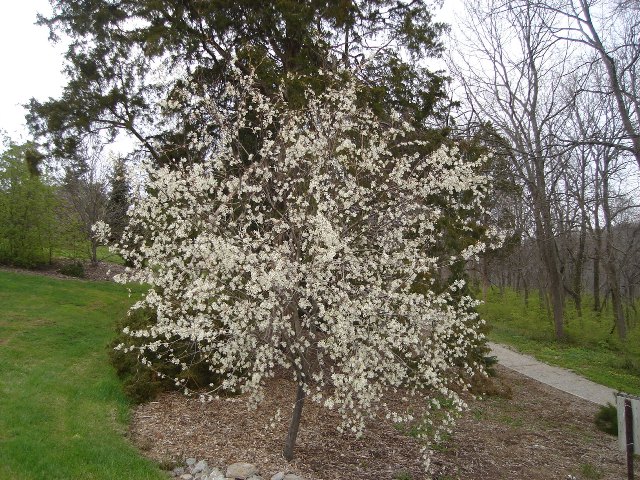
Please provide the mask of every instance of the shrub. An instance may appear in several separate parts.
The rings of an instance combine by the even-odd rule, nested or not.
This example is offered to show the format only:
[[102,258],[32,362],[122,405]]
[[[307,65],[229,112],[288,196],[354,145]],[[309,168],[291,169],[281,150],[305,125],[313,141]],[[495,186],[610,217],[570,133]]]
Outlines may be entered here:
[[605,406],[602,406],[597,413],[595,418],[595,422],[598,429],[606,433],[617,436],[618,434],[618,429],[617,410],[616,406],[609,403]]
[[76,277],[81,278],[85,278],[85,273],[84,266],[81,261],[76,261],[71,263],[66,263],[59,268],[58,272],[64,275]]
[[[213,373],[205,363],[199,360],[200,354],[194,345],[184,340],[172,343],[172,349],[177,349],[183,352],[185,361],[191,366],[183,372],[180,366],[168,362],[163,356],[167,348],[159,348],[156,355],[145,355],[149,363],[145,365],[140,362],[137,347],[147,342],[141,338],[133,339],[122,331],[128,328],[130,330],[146,328],[155,323],[155,314],[148,310],[138,309],[132,311],[117,324],[118,337],[110,344],[110,360],[118,375],[123,381],[124,391],[128,398],[135,403],[142,403],[152,400],[161,392],[182,389],[185,385],[177,386],[174,378],[185,379],[187,388],[196,390],[212,384],[217,385],[219,381],[219,377]],[[123,343],[127,345],[128,349],[122,348]]]

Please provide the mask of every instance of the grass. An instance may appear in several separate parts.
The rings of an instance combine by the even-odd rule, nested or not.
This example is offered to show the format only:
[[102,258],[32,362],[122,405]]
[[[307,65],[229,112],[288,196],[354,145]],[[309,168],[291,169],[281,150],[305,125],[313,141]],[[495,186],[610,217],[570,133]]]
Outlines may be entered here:
[[33,275],[0,272],[0,405],[0,478],[23,479],[166,479],[158,467],[141,456],[125,437],[129,406],[116,376],[108,362],[106,346],[114,333],[114,321],[124,313],[130,301],[124,288],[118,284],[55,279]]
[[[60,258],[78,260],[90,260],[90,246],[88,242],[85,242],[75,247],[61,248],[54,249],[53,254],[53,258]],[[98,246],[97,251],[97,257],[98,261],[124,265],[124,260],[120,255],[110,252],[107,246]]]
[[489,335],[490,340],[512,346],[524,353],[530,354],[541,361],[570,369],[593,381],[617,390],[640,395],[640,326],[637,320],[630,330],[627,340],[622,343],[612,331],[613,319],[611,312],[606,310],[600,313],[591,310],[588,297],[584,302],[582,317],[579,317],[572,303],[567,301],[565,330],[568,338],[562,342],[555,341],[553,326],[545,308],[540,302],[538,295],[531,295],[527,306],[523,297],[511,290],[506,290],[501,294],[498,289],[491,289],[488,294],[486,303],[479,307],[480,314],[486,319],[491,329]]
[[603,474],[601,470],[594,466],[588,463],[586,463],[581,465],[580,472],[583,478],[590,480],[598,480],[602,478]]

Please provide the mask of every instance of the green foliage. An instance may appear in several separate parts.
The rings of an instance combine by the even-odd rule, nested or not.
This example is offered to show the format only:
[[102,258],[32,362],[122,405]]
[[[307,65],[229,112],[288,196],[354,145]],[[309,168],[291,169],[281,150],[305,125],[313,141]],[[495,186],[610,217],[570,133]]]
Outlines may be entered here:
[[88,282],[73,280],[61,280],[35,275],[0,272],[0,344],[0,479],[113,480],[117,479],[166,480],[166,474],[138,453],[126,437],[130,405],[123,393],[121,385],[107,358],[107,345],[113,335],[113,319],[122,316],[130,303],[125,287],[108,282]]
[[556,342],[554,334],[553,325],[537,292],[531,292],[527,301],[513,290],[504,289],[502,295],[498,289],[493,288],[488,291],[486,302],[477,309],[491,327],[489,338],[494,341],[514,346],[521,352],[530,354],[544,362],[568,368],[593,381],[621,391],[640,395],[640,325],[631,326],[626,341],[620,341],[615,334],[610,334],[614,316],[609,308],[599,312],[584,310],[582,317],[578,316],[572,303],[567,303],[565,313],[565,326],[567,338],[564,342]]
[[[323,88],[323,78],[317,75],[318,69],[359,66],[360,77],[371,89],[365,100],[382,114],[388,114],[390,108],[400,109],[408,120],[432,130],[435,118],[443,125],[449,111],[443,73],[426,70],[418,60],[441,55],[443,47],[440,37],[447,27],[433,20],[433,3],[426,0],[399,2],[392,0],[328,0],[256,2],[252,0],[239,0],[232,2],[187,2],[180,0],[122,0],[115,4],[109,0],[92,0],[90,4],[69,0],[52,0],[53,14],[48,18],[41,17],[38,22],[49,27],[53,37],[62,30],[72,39],[66,57],[70,80],[59,98],[43,102],[31,100],[27,121],[37,139],[46,140],[52,155],[74,161],[83,137],[100,133],[113,136],[123,129],[138,138],[147,152],[159,163],[166,164],[181,158],[196,160],[204,153],[187,146],[187,136],[206,119],[192,117],[186,108],[173,119],[162,118],[166,111],[157,102],[175,95],[171,79],[174,71],[184,72],[191,89],[201,92],[207,89],[211,98],[217,98],[229,80],[229,70],[232,63],[244,72],[254,67],[265,92],[273,91],[283,79],[290,104],[299,105],[305,102],[302,92],[309,87],[317,91]],[[372,32],[379,38],[393,39],[395,44],[377,50],[377,57],[365,65],[361,61],[371,53]],[[169,69],[158,73],[159,58]]]
[[218,385],[219,377],[210,371],[205,362],[199,361],[200,355],[195,346],[187,342],[183,342],[179,345],[173,347],[183,351],[182,359],[190,367],[182,372],[180,367],[165,360],[162,355],[167,351],[161,347],[157,350],[156,355],[151,357],[147,353],[147,358],[152,365],[146,366],[141,364],[137,350],[125,352],[123,348],[115,348],[120,345],[135,346],[145,344],[144,339],[135,339],[121,332],[126,327],[132,330],[143,329],[155,324],[154,314],[148,311],[139,309],[122,318],[117,325],[118,336],[110,345],[109,357],[119,377],[123,380],[125,394],[136,403],[141,403],[154,399],[160,392],[181,389],[185,387],[177,387],[172,378],[184,379],[188,388],[196,390],[200,388],[210,388],[211,384]]
[[80,278],[84,278],[85,274],[84,266],[82,262],[78,261],[74,261],[72,262],[63,264],[58,270],[61,274]]
[[611,435],[618,436],[618,430],[617,407],[609,403],[605,406],[601,406],[595,417],[595,423],[598,429],[602,431]]
[[603,471],[589,463],[581,464],[580,472],[583,478],[587,480],[598,480],[604,477]]
[[[46,183],[41,175],[35,175],[36,171],[33,149],[30,145],[17,145],[9,142],[6,149],[0,156],[0,262],[26,267],[31,267],[51,260],[51,251],[54,245],[57,233],[57,224],[55,217],[56,198],[54,188]],[[31,162],[26,159],[30,154]]]

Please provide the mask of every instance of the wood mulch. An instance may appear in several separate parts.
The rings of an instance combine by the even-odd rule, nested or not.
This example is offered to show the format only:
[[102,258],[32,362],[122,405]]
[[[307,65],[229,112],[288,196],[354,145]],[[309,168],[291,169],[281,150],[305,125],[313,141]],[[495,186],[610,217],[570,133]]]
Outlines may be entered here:
[[[596,429],[593,420],[598,406],[546,386],[500,366],[497,381],[511,386],[512,398],[492,397],[470,401],[470,410],[459,419],[454,435],[434,447],[430,476],[424,472],[420,458],[420,443],[404,429],[399,429],[390,422],[381,421],[371,425],[361,439],[338,433],[335,428],[339,422],[337,415],[308,402],[305,407],[294,459],[290,464],[283,459],[281,453],[294,392],[293,384],[280,378],[269,383],[266,399],[256,411],[249,411],[244,397],[218,400],[206,403],[174,393],[165,394],[155,401],[141,406],[134,412],[130,429],[130,438],[149,457],[164,464],[181,463],[188,457],[207,460],[210,465],[224,466],[241,460],[256,464],[266,479],[278,471],[292,472],[311,480],[425,479],[500,480],[600,479],[607,480],[626,478],[624,455],[618,451],[616,439]],[[265,428],[274,417],[278,407],[282,408],[282,420],[272,428]]]

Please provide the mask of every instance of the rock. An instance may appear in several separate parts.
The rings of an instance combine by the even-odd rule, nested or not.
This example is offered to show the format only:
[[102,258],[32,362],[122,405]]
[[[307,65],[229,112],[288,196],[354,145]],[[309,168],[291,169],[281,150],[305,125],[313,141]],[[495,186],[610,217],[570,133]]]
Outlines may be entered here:
[[235,463],[229,466],[226,471],[226,477],[229,478],[239,480],[247,480],[249,477],[260,474],[256,466],[248,463],[238,462],[240,463]]
[[185,469],[182,467],[177,467],[173,469],[171,473],[174,477],[178,477],[184,474],[185,473]]
[[288,474],[284,476],[283,480],[304,480],[303,478],[297,475],[293,474]]
[[283,480],[285,476],[285,473],[283,472],[278,472],[272,476],[270,480]]
[[203,460],[202,460],[197,463],[191,468],[191,473],[194,474],[204,472],[209,473],[209,468],[207,462]]
[[193,475],[187,473],[185,474],[184,474],[179,477],[180,479],[181,480],[193,480]]
[[210,472],[207,478],[207,480],[225,480],[225,476],[219,469],[215,468],[210,471]]
[[197,460],[194,458],[187,458],[186,461],[186,465],[190,467],[191,467],[196,464]]
[[246,480],[263,480],[261,476],[257,475],[253,475]]

